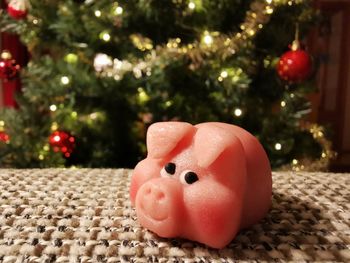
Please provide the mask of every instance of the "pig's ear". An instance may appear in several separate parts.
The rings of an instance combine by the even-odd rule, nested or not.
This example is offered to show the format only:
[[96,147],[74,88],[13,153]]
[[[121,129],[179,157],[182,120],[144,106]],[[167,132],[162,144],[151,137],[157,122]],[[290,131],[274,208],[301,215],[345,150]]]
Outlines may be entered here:
[[195,136],[194,145],[194,152],[199,166],[206,168],[213,164],[216,159],[229,147],[237,143],[240,149],[242,149],[241,141],[236,137],[233,133],[222,128],[217,126],[211,125],[206,126],[200,126]]
[[153,158],[161,158],[165,156],[169,153],[175,148],[182,138],[195,129],[191,124],[183,122],[158,122],[160,123],[155,123],[150,126],[147,133],[147,143],[148,155]]

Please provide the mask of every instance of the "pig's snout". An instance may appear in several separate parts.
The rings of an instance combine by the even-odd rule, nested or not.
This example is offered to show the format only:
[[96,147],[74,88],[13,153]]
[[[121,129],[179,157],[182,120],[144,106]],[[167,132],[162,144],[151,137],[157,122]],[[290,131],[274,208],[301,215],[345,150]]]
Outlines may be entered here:
[[136,210],[138,218],[141,224],[142,225],[163,237],[167,237],[179,234],[177,229],[178,225],[178,221],[182,219],[183,215],[183,208],[182,187],[180,182],[171,178],[157,178],[149,181],[142,185],[138,191],[136,197]]
[[164,188],[154,184],[149,183],[140,189],[142,197],[139,204],[144,213],[145,213],[153,219],[156,220],[160,221],[164,220],[168,217],[169,211],[168,213],[169,208],[168,206],[169,200],[166,200],[170,197],[166,196],[166,192],[165,194],[166,189],[161,189]]

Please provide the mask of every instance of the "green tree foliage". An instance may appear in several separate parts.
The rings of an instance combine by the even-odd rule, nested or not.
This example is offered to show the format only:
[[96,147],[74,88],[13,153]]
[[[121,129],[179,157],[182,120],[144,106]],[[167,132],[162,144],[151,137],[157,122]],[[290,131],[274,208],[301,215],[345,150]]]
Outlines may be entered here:
[[[17,98],[19,109],[4,110],[0,116],[11,139],[9,143],[0,143],[0,165],[19,167],[77,166],[94,167],[131,167],[145,155],[145,131],[150,124],[157,121],[178,120],[194,123],[209,121],[222,121],[242,126],[260,139],[268,153],[274,167],[289,163],[295,158],[307,157],[318,158],[321,150],[310,134],[301,129],[300,121],[308,111],[310,106],[304,95],[311,91],[312,83],[286,84],[278,78],[275,69],[275,62],[293,40],[296,22],[300,22],[302,35],[306,33],[314,19],[314,12],[307,1],[294,0],[288,1],[199,0],[174,0],[170,1],[148,0],[120,0],[116,2],[105,0],[74,1],[70,0],[30,0],[32,6],[26,19],[15,20],[8,16],[6,10],[0,10],[0,30],[18,34],[31,53],[31,60],[21,73],[23,88]],[[262,19],[261,24],[247,39],[235,40],[240,43],[232,53],[223,55],[219,47],[201,44],[206,33],[211,37],[224,40],[247,30],[241,26],[250,16],[252,20]],[[54,152],[47,140],[54,129],[67,131],[76,137],[76,146],[71,158],[66,158],[60,153]],[[108,56],[107,62],[114,63],[114,67],[95,68],[98,54]],[[266,8],[266,3],[272,3],[273,14],[259,18],[259,8]],[[172,48],[184,47],[184,53],[170,52]],[[276,144],[280,144],[282,149],[276,149]],[[191,49],[192,44],[198,48]],[[283,100],[285,107],[280,106]]]

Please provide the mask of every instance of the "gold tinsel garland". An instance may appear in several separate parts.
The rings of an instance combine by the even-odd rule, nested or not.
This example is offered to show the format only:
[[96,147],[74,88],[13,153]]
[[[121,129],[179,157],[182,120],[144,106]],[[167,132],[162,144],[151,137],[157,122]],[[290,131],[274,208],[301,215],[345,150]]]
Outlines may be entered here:
[[151,40],[138,34],[134,34],[130,36],[131,41],[135,47],[142,51],[148,52],[144,59],[138,59],[134,61],[119,61],[114,59],[115,63],[105,67],[99,73],[103,76],[113,77],[118,80],[127,72],[133,72],[136,78],[140,77],[140,73],[148,72],[155,66],[160,66],[164,67],[171,62],[171,57],[174,61],[186,55],[191,61],[190,69],[194,70],[198,68],[211,56],[219,57],[223,60],[235,54],[241,47],[252,45],[251,40],[262,27],[269,21],[270,17],[273,12],[276,5],[286,4],[286,1],[273,1],[268,0],[264,1],[259,0],[251,3],[251,8],[247,13],[244,22],[240,24],[240,32],[228,35],[222,34],[215,32],[204,31],[199,40],[189,44],[181,45],[181,38],[170,39],[166,45],[154,47]]
[[[251,9],[247,12],[245,20],[240,26],[241,31],[237,33],[229,35],[224,35],[217,32],[211,32],[205,31],[202,36],[201,40],[187,45],[181,45],[181,39],[175,39],[169,40],[166,46],[156,47],[156,51],[150,56],[148,56],[147,62],[143,64],[145,68],[152,68],[155,62],[159,62],[158,57],[161,60],[169,60],[169,57],[176,58],[186,55],[191,59],[192,63],[190,66],[191,69],[196,69],[209,57],[213,55],[219,57],[223,60],[230,56],[234,55],[240,48],[251,45],[250,41],[256,34],[260,30],[268,23],[271,15],[277,5],[292,5],[293,3],[300,4],[303,0],[288,1],[278,0],[266,0],[264,1],[255,1],[250,5]],[[285,165],[280,169],[285,169],[297,171],[303,170],[306,171],[325,171],[329,168],[330,161],[336,157],[336,153],[332,149],[332,143],[324,136],[324,128],[317,124],[312,124],[308,123],[303,125],[301,129],[310,132],[315,140],[321,145],[322,149],[321,157],[315,160],[310,158],[294,159],[290,165]],[[148,39],[143,47],[139,40],[138,46],[141,46],[141,50],[146,50],[149,45]],[[135,65],[137,69],[139,65]]]
[[322,171],[327,171],[331,161],[336,158],[337,154],[336,152],[332,150],[332,143],[326,138],[325,134],[324,127],[321,126],[315,123],[302,123],[302,130],[307,131],[312,135],[316,142],[320,144],[322,151],[321,155],[319,159],[312,159],[308,158],[294,159],[292,160],[291,164],[282,166],[279,170],[307,171],[311,172]]
[[[233,55],[242,48],[252,45],[251,39],[269,22],[270,17],[273,13],[276,6],[281,5],[301,4],[305,0],[266,0],[264,1],[258,0],[251,3],[249,12],[248,10],[244,22],[239,25],[240,32],[228,35],[221,34],[217,32],[204,31],[200,39],[190,44],[182,45],[180,38],[170,39],[166,45],[153,47],[152,41],[140,35],[134,35],[130,36],[131,41],[139,50],[148,52],[144,59],[135,61],[136,62],[114,60],[113,66],[102,70],[101,73],[106,76],[113,76],[119,80],[127,72],[132,72],[136,78],[140,78],[143,74],[150,75],[154,66],[165,67],[172,60],[168,58],[177,59],[186,56],[191,60],[190,69],[194,70],[200,67],[206,60],[212,56],[218,57],[223,60]],[[321,145],[322,149],[321,157],[315,160],[309,158],[293,159],[291,164],[283,166],[281,170],[308,171],[324,171],[328,169],[330,161],[336,157],[336,153],[331,148],[332,144],[324,135],[324,128],[316,124],[304,124],[301,129],[309,131],[317,142]]]
[[[281,5],[290,5],[302,3],[305,0],[258,0],[251,3],[249,11],[247,11],[244,22],[239,25],[240,30],[239,32],[227,35],[214,32],[204,31],[198,40],[190,44],[182,44],[180,38],[170,39],[166,45],[160,46],[154,46],[152,40],[139,34],[134,34],[130,36],[131,43],[141,51],[147,52],[144,59],[126,60],[120,60],[111,58],[104,54],[97,54],[98,58],[103,58],[102,66],[97,64],[96,72],[101,76],[108,77],[112,77],[118,80],[122,79],[125,73],[132,72],[135,77],[139,78],[145,75],[150,75],[153,67],[164,67],[172,61],[185,56],[191,60],[190,69],[194,70],[200,67],[209,58],[213,56],[218,57],[222,60],[234,55],[242,48],[252,46],[252,41],[249,41],[269,22],[270,17],[273,13],[276,6]],[[302,124],[302,129],[311,133],[313,137],[321,146],[323,150],[319,159],[315,160],[307,158],[297,159],[293,159],[291,164],[283,166],[280,170],[309,171],[323,171],[327,169],[331,160],[335,158],[336,154],[332,149],[332,143],[324,136],[324,128],[316,124]],[[36,24],[38,20],[34,19],[32,23]],[[96,115],[91,114],[91,120]],[[53,130],[55,124],[53,123]]]
[[152,40],[139,34],[133,34],[129,37],[132,43],[139,50],[147,53],[143,59],[137,59],[119,62],[116,58],[116,64],[112,64],[103,68],[99,73],[103,76],[113,77],[119,81],[126,72],[133,72],[137,79],[147,72],[150,72],[152,68],[156,66],[164,67],[171,62],[185,56],[190,59],[191,63],[189,67],[193,70],[198,68],[212,56],[223,60],[237,53],[242,47],[250,47],[253,45],[251,40],[269,21],[276,7],[280,5],[288,5],[299,4],[305,0],[258,0],[251,3],[250,8],[247,12],[244,21],[239,25],[240,31],[232,34],[222,34],[219,32],[214,32],[204,31],[199,39],[189,44],[181,44],[181,38],[169,39],[166,45],[154,46]]

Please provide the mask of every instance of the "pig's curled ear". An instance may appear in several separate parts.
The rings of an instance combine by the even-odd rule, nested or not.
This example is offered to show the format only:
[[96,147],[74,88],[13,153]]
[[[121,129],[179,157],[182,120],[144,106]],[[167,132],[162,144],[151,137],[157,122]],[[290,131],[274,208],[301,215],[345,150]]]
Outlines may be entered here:
[[182,138],[183,138],[189,133],[195,129],[191,124],[183,122],[158,122],[160,123],[155,123],[150,126],[147,132],[147,143],[148,155],[153,158],[161,158],[165,156],[169,153],[175,148]]
[[228,147],[232,147],[232,145],[238,144],[239,149],[243,149],[241,143],[237,137],[233,133],[222,128],[214,125],[210,125],[206,126],[200,126],[195,136],[194,147],[194,151],[197,161],[198,165],[204,168],[209,167]]

